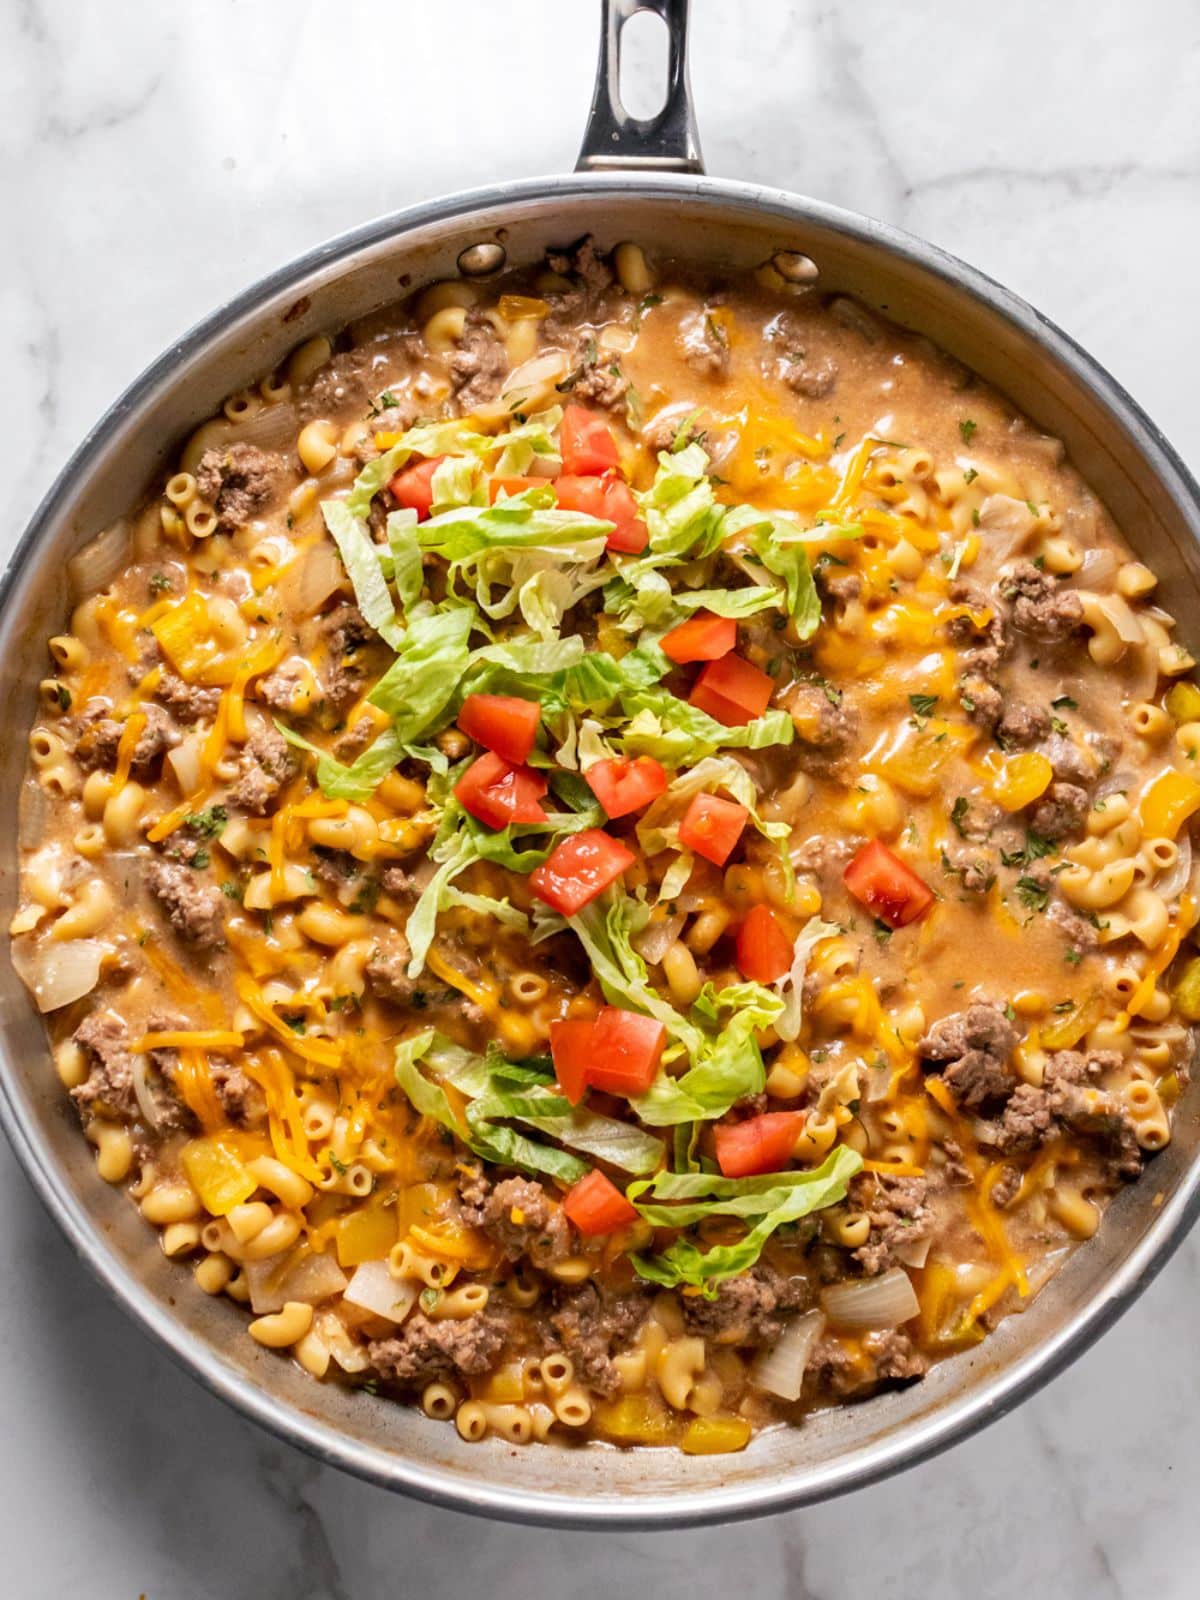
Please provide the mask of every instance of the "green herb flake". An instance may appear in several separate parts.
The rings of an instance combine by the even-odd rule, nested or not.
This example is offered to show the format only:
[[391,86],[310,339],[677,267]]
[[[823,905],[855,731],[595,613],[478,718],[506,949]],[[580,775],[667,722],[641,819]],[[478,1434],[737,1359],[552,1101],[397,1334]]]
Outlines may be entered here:
[[959,432],[964,444],[969,444],[973,436],[977,432],[978,425],[974,420],[968,419],[964,419],[959,422]]

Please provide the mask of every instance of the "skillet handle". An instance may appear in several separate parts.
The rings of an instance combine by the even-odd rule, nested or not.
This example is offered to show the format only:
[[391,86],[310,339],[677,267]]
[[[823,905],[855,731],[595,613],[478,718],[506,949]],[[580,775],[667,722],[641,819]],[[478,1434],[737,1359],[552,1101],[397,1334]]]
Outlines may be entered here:
[[[601,39],[596,81],[589,119],[575,170],[656,169],[701,173],[704,169],[692,105],[687,63],[688,0],[602,0]],[[668,81],[664,106],[653,117],[642,120],[628,115],[620,99],[621,31],[628,19],[641,12],[654,12],[665,22],[669,36]]]

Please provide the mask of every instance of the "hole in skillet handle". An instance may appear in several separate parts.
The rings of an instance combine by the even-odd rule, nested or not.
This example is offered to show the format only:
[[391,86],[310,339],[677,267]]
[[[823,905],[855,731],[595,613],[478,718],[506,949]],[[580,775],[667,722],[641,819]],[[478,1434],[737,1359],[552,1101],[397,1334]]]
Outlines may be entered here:
[[[576,170],[653,169],[702,173],[703,165],[692,108],[687,69],[688,0],[601,0],[601,40],[594,95]],[[643,92],[655,76],[651,64],[665,39],[666,47],[665,95],[652,96],[659,108],[646,116],[633,116],[621,96],[624,85],[641,106]],[[631,50],[630,72],[623,72],[623,50],[628,42]]]
[[660,115],[666,108],[669,86],[669,54],[670,36],[664,19],[653,10],[641,10],[634,13],[620,26],[618,101],[633,121],[648,121]]

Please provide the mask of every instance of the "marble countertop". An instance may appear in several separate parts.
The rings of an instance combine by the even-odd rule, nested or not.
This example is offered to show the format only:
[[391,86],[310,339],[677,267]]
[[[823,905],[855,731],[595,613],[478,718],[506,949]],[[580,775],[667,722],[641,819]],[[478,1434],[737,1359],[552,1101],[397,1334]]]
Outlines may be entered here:
[[[7,1595],[206,1600],[254,1595],[339,1600],[389,1593],[571,1597],[647,1590],[664,1600],[748,1591],[759,1597],[1114,1597],[1195,1595],[1200,1438],[1185,1422],[1200,1403],[1195,1284],[1200,1241],[1193,1237],[1131,1314],[1063,1378],[996,1427],[900,1478],[823,1507],[753,1525],[661,1536],[545,1533],[477,1522],[387,1496],[273,1442],[198,1388],[122,1317],[70,1256],[4,1146],[0,1155],[0,1342],[11,1374],[1,1404],[0,1527]],[[14,540],[65,455],[108,402],[175,334],[248,281],[302,249],[372,215],[449,190],[572,166],[590,94],[598,9],[582,0],[444,0],[437,6],[226,0],[166,7],[152,0],[0,0],[6,48],[0,61],[0,178],[6,227],[0,255],[0,338],[8,375],[1,400],[8,509],[0,539]],[[751,7],[694,0],[693,79],[708,170],[808,192],[904,225],[983,267],[1061,322],[1130,388],[1194,467],[1200,468],[1200,323],[1193,294],[1200,232],[1200,13],[1193,0],[1159,0],[1150,8],[1082,0],[1017,0],[990,10],[929,0],[759,0]],[[39,1359],[50,1324],[74,1354],[70,1363]],[[440,108],[454,85],[451,127]]]

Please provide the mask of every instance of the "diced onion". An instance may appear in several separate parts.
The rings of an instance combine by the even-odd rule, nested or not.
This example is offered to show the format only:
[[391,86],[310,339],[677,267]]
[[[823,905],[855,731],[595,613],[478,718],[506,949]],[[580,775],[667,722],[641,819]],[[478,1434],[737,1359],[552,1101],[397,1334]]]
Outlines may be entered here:
[[151,1065],[147,1054],[137,1053],[132,1058],[132,1080],[134,1091],[143,1119],[152,1130],[159,1131],[159,1111],[153,1091],[148,1080]]
[[1186,830],[1181,830],[1176,841],[1178,852],[1177,858],[1170,868],[1153,882],[1155,891],[1164,901],[1169,902],[1177,898],[1188,885],[1191,876],[1193,857],[1190,837]]
[[932,1242],[932,1233],[925,1236],[903,1241],[893,1246],[893,1253],[907,1268],[922,1269],[925,1265]]
[[288,566],[277,584],[285,609],[294,609],[300,616],[312,616],[347,581],[345,569],[336,548],[330,540],[320,539],[308,548],[297,561]]
[[1145,636],[1140,621],[1124,597],[1116,594],[1102,596],[1099,603],[1101,609],[1111,623],[1120,639],[1127,644],[1140,644],[1144,642]]
[[297,413],[291,403],[281,402],[264,407],[253,415],[235,424],[231,442],[248,443],[265,450],[286,451],[295,441],[301,426]]
[[1001,537],[1000,553],[1002,559],[1015,554],[1026,544],[1037,522],[1027,503],[1003,494],[992,494],[985,498],[979,509],[979,527]]
[[204,737],[194,732],[182,740],[178,746],[168,752],[166,758],[181,793],[186,796],[195,793],[201,785],[201,756]]
[[279,1310],[289,1301],[301,1301],[314,1305],[346,1289],[348,1281],[332,1253],[308,1253],[288,1267],[286,1257],[276,1256],[260,1261],[247,1262],[244,1267],[252,1308],[259,1315]]
[[35,779],[29,779],[22,785],[18,810],[18,844],[21,849],[35,849],[42,843],[49,815],[49,802],[45,791]]
[[660,962],[668,949],[674,944],[684,924],[685,916],[680,913],[673,916],[652,920],[631,942],[638,953],[647,963],[654,965]]
[[1115,793],[1132,793],[1136,788],[1139,780],[1127,769],[1119,769],[1110,773],[1097,784],[1093,804]]
[[748,1373],[749,1381],[758,1388],[790,1402],[798,1400],[802,1390],[804,1375],[814,1348],[824,1329],[826,1318],[820,1310],[812,1310],[790,1322],[773,1345],[760,1351],[752,1363]]
[[1116,552],[1110,548],[1094,546],[1086,550],[1079,568],[1072,574],[1063,580],[1064,587],[1083,589],[1094,589],[1110,581],[1117,571],[1119,560]]
[[499,420],[510,417],[515,413],[540,409],[555,398],[557,384],[567,373],[568,363],[566,353],[551,349],[518,366],[506,379],[495,403],[474,407],[475,414],[483,420]]
[[391,1274],[386,1261],[364,1262],[357,1267],[343,1296],[346,1301],[395,1323],[401,1322],[415,1304],[420,1288],[419,1280],[414,1279],[397,1279]]
[[836,1284],[823,1290],[821,1296],[822,1306],[830,1319],[845,1328],[858,1330],[895,1328],[918,1314],[919,1304],[910,1279],[902,1268],[893,1268],[877,1277],[856,1281]]
[[39,1010],[44,1013],[58,1009],[79,999],[90,992],[98,983],[105,946],[98,940],[83,939],[39,946],[23,940],[14,941],[11,948],[13,965],[33,995]]
[[128,566],[130,537],[129,524],[120,519],[81,549],[66,565],[71,592],[76,597],[93,595],[106,588],[111,581]]

